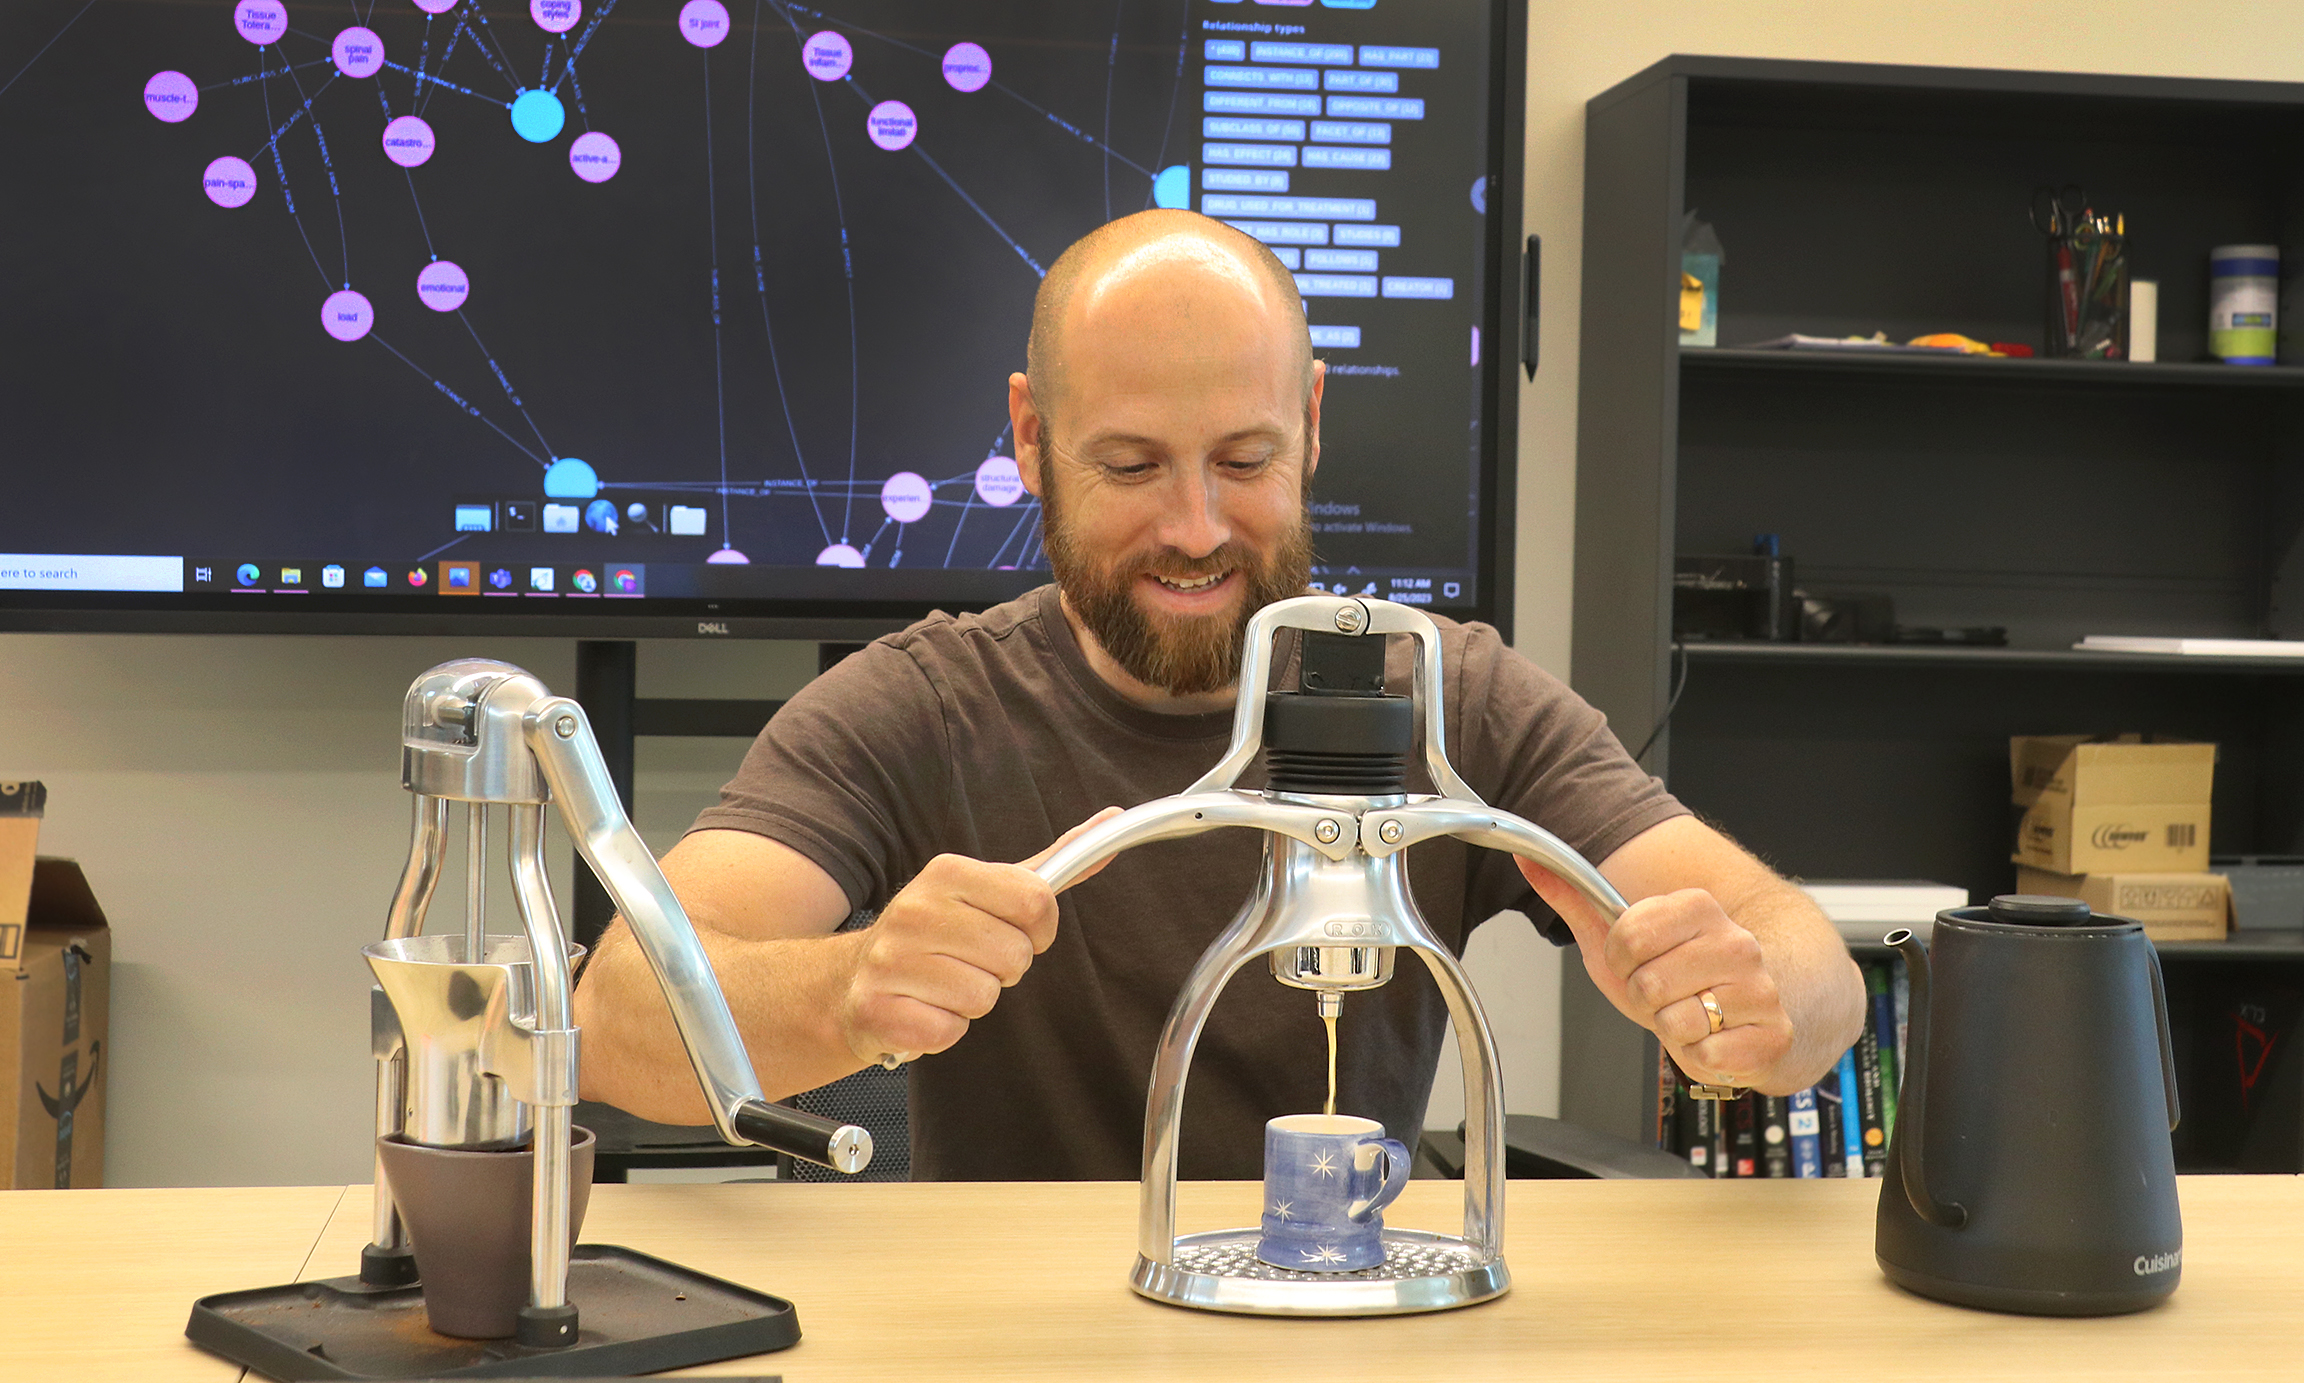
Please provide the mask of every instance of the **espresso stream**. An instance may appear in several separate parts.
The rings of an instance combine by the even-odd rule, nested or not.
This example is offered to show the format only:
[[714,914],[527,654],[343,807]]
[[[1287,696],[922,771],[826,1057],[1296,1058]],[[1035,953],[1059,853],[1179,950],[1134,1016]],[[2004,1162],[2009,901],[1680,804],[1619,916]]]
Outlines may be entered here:
[[1323,1113],[1327,1116],[1334,1116],[1336,1107],[1337,1069],[1337,1013],[1323,1014],[1327,1040],[1327,1094]]

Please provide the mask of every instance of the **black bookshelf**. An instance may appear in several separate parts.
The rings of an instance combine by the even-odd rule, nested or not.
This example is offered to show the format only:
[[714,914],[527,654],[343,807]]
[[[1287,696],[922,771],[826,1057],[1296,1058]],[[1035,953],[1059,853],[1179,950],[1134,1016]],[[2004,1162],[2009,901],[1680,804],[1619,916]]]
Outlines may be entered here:
[[[2234,368],[2206,360],[2206,252],[2218,243],[2269,242],[2304,257],[2304,85],[1673,57],[1593,98],[1587,113],[1573,677],[1633,745],[1664,724],[1645,760],[1687,802],[1788,874],[1806,877],[1927,877],[1986,896],[2013,886],[2006,746],[2010,734],[2133,730],[2217,741],[2216,853],[2295,853],[2304,839],[2304,661],[2076,652],[2086,634],[2304,639],[2304,365]],[[2127,219],[2135,275],[2160,282],[2159,364],[1741,348],[1780,336],[1956,333],[2040,347],[2045,248],[2027,220],[2032,189],[2069,181]],[[2304,937],[2163,947],[2197,1135],[2179,1134],[2179,1156],[2192,1168],[2304,1171],[2304,1068],[2279,1051],[2255,1088],[2286,1103],[2257,1122],[2273,1132],[2242,1149],[2211,1108],[2234,1003],[2285,1022],[2304,1009]],[[1760,533],[1780,534],[1801,586],[1818,594],[1887,594],[1905,625],[2006,627],[2008,647],[1672,643],[1671,574],[1675,554],[1745,552]],[[1653,1041],[1614,1014],[1571,965],[1563,1003],[1563,1117],[1632,1137],[1652,1119]],[[1681,219],[1694,208],[1725,243],[1717,349],[1681,348],[1676,316]]]

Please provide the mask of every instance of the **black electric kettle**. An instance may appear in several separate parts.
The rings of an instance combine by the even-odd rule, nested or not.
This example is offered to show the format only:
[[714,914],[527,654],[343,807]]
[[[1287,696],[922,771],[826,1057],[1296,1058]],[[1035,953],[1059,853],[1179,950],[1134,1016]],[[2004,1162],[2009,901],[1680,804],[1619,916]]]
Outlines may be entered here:
[[2078,899],[2015,895],[1939,914],[1927,949],[1906,930],[1888,936],[1907,961],[1911,981],[1907,1064],[1877,1212],[1876,1259],[1892,1282],[1921,1295],[1974,1307],[2033,1314],[2106,1315],[2143,1309],[2173,1293],[2180,1277],[2181,1227],[2170,1134],[2179,1116],[2163,983],[2154,946],[2134,920],[2094,914]]

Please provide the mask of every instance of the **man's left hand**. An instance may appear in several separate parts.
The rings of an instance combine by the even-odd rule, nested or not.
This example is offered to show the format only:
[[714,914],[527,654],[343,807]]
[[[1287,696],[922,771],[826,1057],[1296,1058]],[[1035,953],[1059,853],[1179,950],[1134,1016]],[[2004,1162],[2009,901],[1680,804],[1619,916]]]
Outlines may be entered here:
[[1516,862],[1533,887],[1570,927],[1594,984],[1623,1014],[1656,1034],[1667,1052],[1691,1082],[1751,1086],[1762,1073],[1774,1072],[1792,1049],[1795,1033],[1756,935],[1729,915],[1711,893],[1694,887],[1633,902],[1612,925],[1578,892],[1541,866],[1522,858]]

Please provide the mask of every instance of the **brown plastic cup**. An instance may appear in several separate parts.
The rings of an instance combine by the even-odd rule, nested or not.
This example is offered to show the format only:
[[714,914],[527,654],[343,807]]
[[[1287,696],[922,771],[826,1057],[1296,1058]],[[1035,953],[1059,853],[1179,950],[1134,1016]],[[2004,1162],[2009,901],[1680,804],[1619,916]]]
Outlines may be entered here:
[[[480,1340],[514,1335],[520,1310],[529,1299],[533,1148],[483,1151],[437,1148],[380,1137],[379,1150],[415,1256],[430,1327],[441,1335]],[[576,1127],[571,1142],[569,1240],[574,1244],[588,1206],[596,1139],[588,1129]]]

